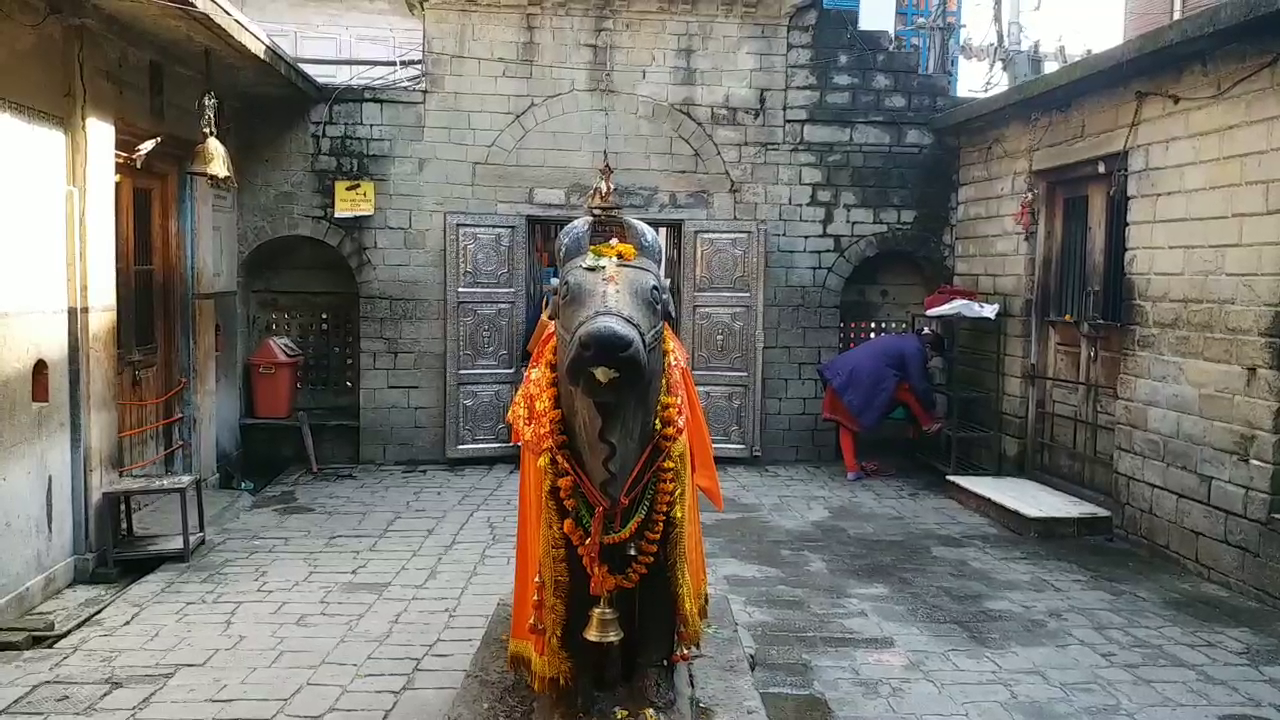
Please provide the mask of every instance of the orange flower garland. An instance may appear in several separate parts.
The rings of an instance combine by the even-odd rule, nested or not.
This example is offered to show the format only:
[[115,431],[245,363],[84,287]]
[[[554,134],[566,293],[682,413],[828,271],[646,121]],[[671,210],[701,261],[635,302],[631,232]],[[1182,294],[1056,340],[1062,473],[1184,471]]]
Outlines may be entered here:
[[[679,438],[682,431],[681,400],[671,389],[678,386],[678,378],[672,378],[672,364],[664,363],[666,367],[654,427],[657,434],[653,453],[660,459],[654,471],[652,500],[646,519],[644,504],[637,511],[637,519],[614,533],[600,536],[601,544],[611,545],[630,541],[643,526],[643,539],[637,543],[638,554],[624,573],[615,574],[598,559],[598,549],[592,549],[590,534],[574,518],[587,508],[580,507],[577,485],[567,454],[568,440],[564,430],[563,414],[558,401],[558,388],[552,382],[549,390],[551,410],[548,417],[549,437],[544,453],[548,474],[556,478],[559,498],[569,515],[563,521],[563,532],[570,538],[592,579],[591,590],[596,597],[611,593],[619,588],[633,589],[655,559],[677,488],[677,466],[670,453],[671,447]],[[553,351],[547,353],[545,371],[553,378],[555,370],[555,355]],[[664,353],[674,352],[669,339],[664,344]],[[599,508],[590,507],[589,517]]]
[[595,256],[601,258],[614,258],[626,262],[630,262],[635,260],[637,256],[637,251],[633,244],[621,242],[615,238],[607,242],[591,246],[590,253]]

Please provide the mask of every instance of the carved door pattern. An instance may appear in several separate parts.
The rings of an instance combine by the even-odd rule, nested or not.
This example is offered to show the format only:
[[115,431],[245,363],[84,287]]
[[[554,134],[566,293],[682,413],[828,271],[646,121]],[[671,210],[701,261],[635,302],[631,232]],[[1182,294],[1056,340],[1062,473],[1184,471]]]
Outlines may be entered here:
[[761,357],[763,341],[762,308],[764,226],[750,221],[692,221],[685,223],[682,270],[681,338],[690,355],[690,362],[717,456],[737,458],[759,456]]
[[452,459],[515,456],[506,416],[521,375],[522,349],[524,345],[528,248],[525,218],[510,216],[449,214],[446,219],[447,244],[446,249],[446,456]]

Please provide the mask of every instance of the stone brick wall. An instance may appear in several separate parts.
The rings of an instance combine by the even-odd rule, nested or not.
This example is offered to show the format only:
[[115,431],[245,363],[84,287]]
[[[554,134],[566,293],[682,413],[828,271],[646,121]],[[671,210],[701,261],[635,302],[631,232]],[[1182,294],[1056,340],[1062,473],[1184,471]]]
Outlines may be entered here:
[[1023,237],[1013,222],[1028,168],[1038,171],[1120,152],[1129,133],[1137,89],[1182,94],[1184,101],[1147,97],[1130,141],[1129,222],[1125,258],[1127,320],[1117,388],[1113,496],[1122,507],[1123,532],[1170,552],[1203,576],[1280,595],[1280,536],[1272,523],[1280,442],[1280,363],[1276,308],[1280,301],[1280,185],[1280,142],[1274,132],[1280,113],[1275,71],[1267,68],[1218,98],[1197,101],[1189,98],[1213,94],[1268,61],[1271,51],[1240,47],[1211,54],[1205,61],[1091,95],[1033,118],[1014,107],[1011,119],[962,133],[955,277],[966,286],[1003,296],[1010,316],[1004,327],[1015,351],[1006,366],[1006,387],[1015,390],[1006,408],[1006,449],[1024,448],[1035,234]]
[[[281,122],[265,141],[244,149],[246,181],[240,193],[242,253],[281,233],[308,234],[340,247],[357,274],[362,294],[361,455],[367,461],[438,459],[443,455],[444,391],[444,222],[447,211],[549,217],[577,217],[607,145],[628,214],[650,220],[753,220],[768,223],[762,452],[772,461],[834,457],[834,434],[818,426],[820,399],[816,366],[836,351],[839,299],[845,280],[861,260],[883,252],[908,252],[945,274],[951,168],[947,153],[930,153],[935,141],[925,121],[949,100],[945,79],[916,76],[914,55],[888,51],[888,36],[853,32],[841,14],[802,10],[793,16],[729,21],[705,14],[661,14],[632,3],[626,17],[565,16],[542,10],[526,14],[428,9],[427,93],[349,90],[313,110],[309,122]],[[329,208],[330,179],[356,173],[378,181],[378,213],[364,222],[332,221]]]

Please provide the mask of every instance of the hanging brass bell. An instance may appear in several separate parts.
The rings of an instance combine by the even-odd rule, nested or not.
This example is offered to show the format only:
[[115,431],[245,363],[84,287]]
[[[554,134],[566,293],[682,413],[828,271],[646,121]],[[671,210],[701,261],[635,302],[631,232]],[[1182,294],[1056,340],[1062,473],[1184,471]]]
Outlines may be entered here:
[[597,605],[590,610],[587,624],[583,632],[583,637],[590,642],[602,644],[610,644],[620,642],[624,636],[619,620],[619,614],[616,609],[612,608],[607,598],[603,598]]

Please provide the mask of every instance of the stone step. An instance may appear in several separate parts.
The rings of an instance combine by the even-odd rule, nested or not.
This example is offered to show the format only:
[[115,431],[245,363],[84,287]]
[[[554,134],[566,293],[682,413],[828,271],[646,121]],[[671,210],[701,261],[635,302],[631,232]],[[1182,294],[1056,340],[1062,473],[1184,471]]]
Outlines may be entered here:
[[998,522],[1018,534],[1036,537],[1069,537],[1108,536],[1112,534],[1113,516],[1107,509],[1025,478],[1007,476],[947,475],[948,492],[965,506]]
[[55,623],[52,618],[44,617],[20,617],[22,618],[4,619],[0,619],[0,631],[25,632],[52,632],[55,628]]
[[29,650],[33,645],[33,638],[29,632],[15,631],[0,631],[0,651],[16,651]]

